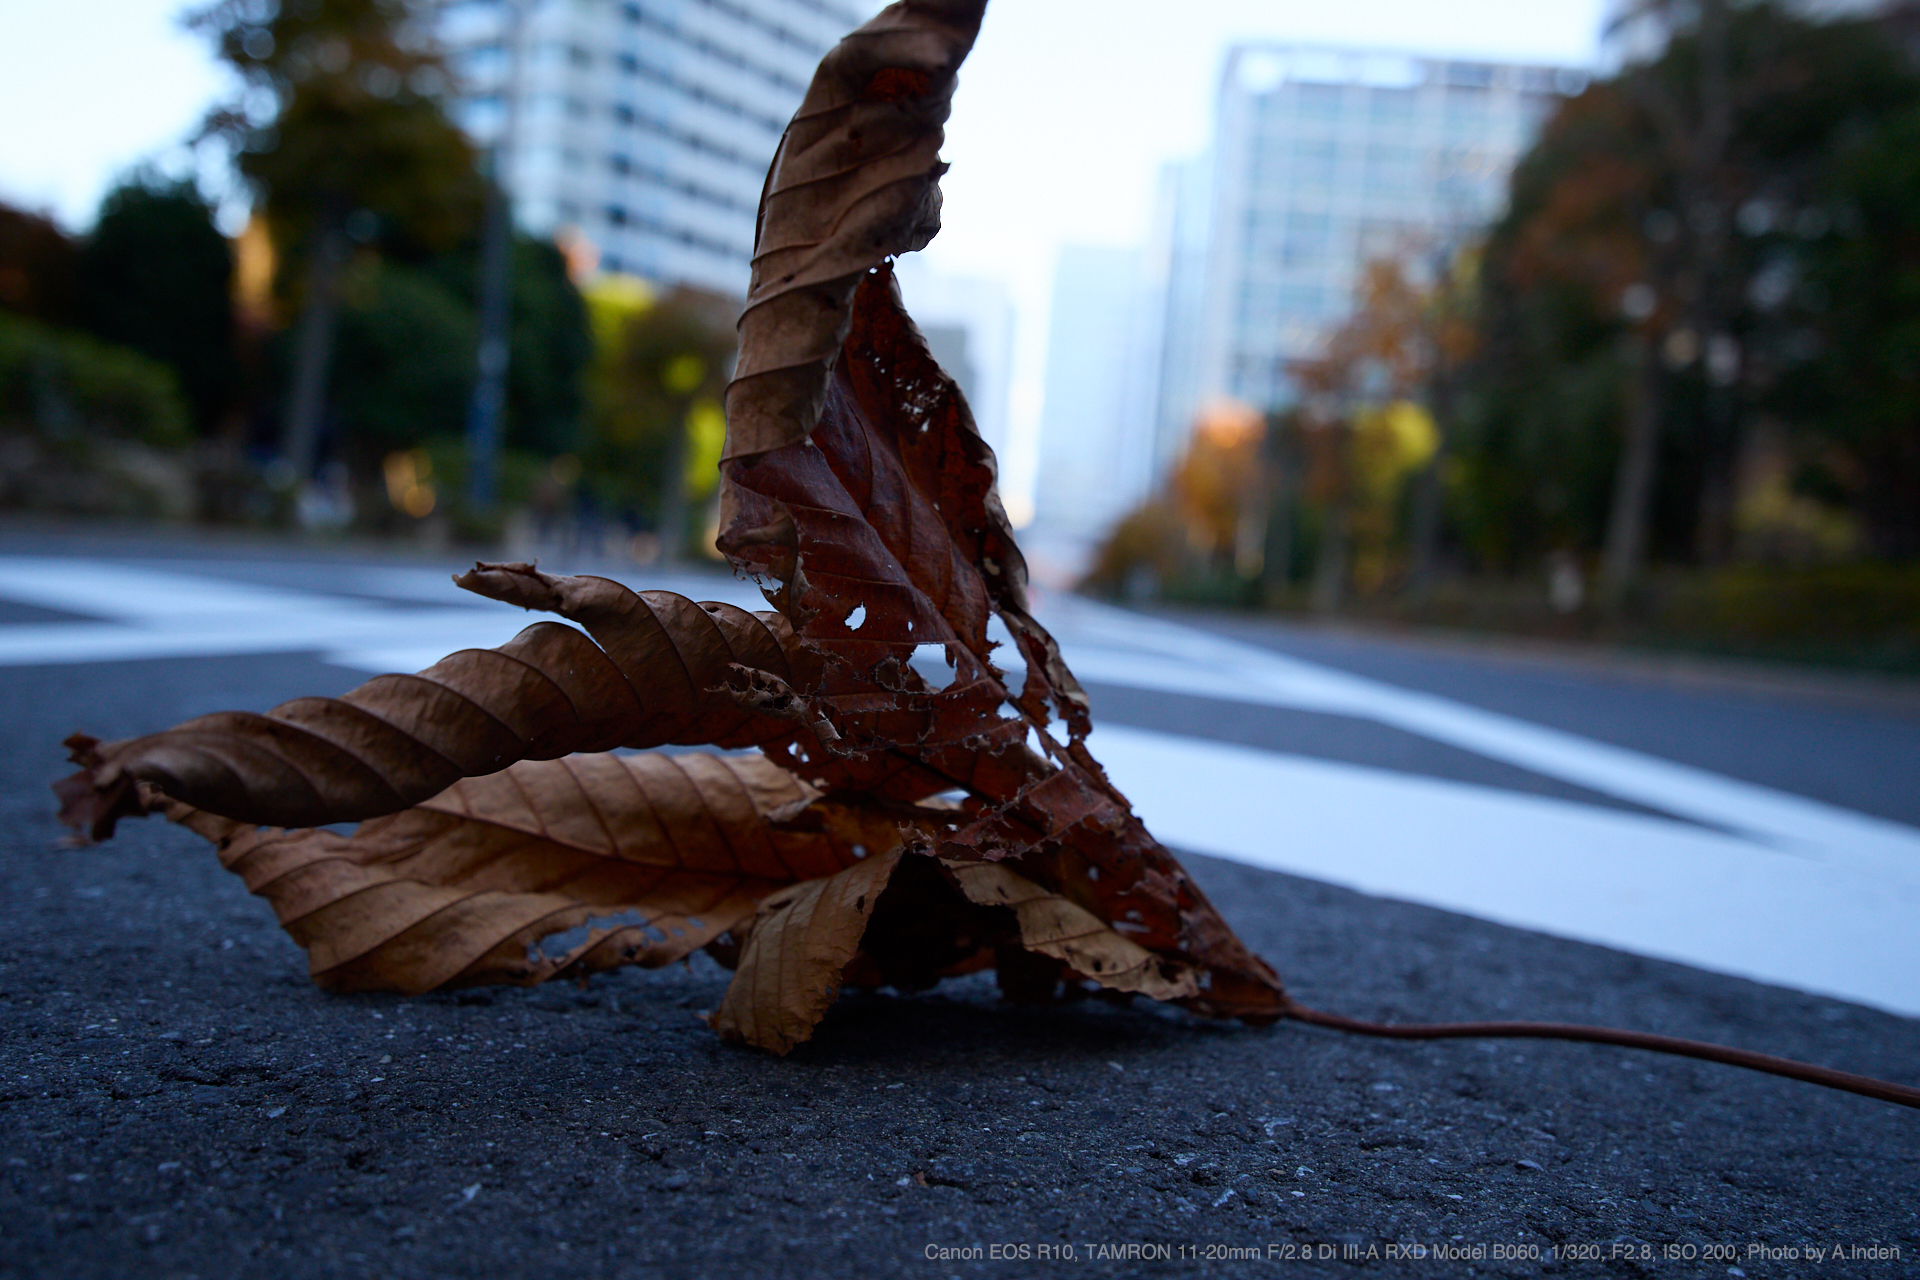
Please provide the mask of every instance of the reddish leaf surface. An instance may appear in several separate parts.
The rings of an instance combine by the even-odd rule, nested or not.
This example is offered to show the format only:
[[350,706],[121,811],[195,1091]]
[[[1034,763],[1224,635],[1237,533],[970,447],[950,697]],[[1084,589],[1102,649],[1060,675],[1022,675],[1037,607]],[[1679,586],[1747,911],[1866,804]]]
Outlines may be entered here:
[[[908,751],[969,795],[968,822],[940,842],[948,858],[1018,858],[1022,874],[1111,921],[1140,944],[1205,975],[1189,1003],[1212,1014],[1277,1017],[1279,984],[1269,968],[1245,949],[1172,856],[1147,833],[1086,748],[1087,701],[1052,641],[1027,610],[1025,568],[994,486],[994,463],[955,384],[939,368],[901,306],[888,269],[865,276],[850,303],[850,332],[815,427],[802,442],[723,463],[730,519],[720,541],[740,568],[766,578],[804,648],[820,656],[818,683],[795,692],[832,731],[835,751]],[[997,612],[1023,651],[1028,676],[1022,690],[1009,690],[993,662],[987,624]],[[942,645],[956,669],[948,688],[933,691],[908,665],[918,645]],[[1046,747],[1045,759],[1027,747],[1030,737]]]

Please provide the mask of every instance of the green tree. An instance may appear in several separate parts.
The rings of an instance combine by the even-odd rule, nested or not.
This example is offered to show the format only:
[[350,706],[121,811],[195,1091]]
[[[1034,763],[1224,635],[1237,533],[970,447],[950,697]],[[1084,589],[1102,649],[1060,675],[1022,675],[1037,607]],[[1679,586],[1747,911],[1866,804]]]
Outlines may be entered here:
[[472,312],[457,295],[424,269],[371,258],[357,265],[344,283],[338,344],[340,357],[331,392],[345,459],[358,476],[375,472],[388,452],[413,448],[436,438],[459,437],[471,378],[475,326]]
[[[584,446],[583,423],[586,407],[586,374],[595,352],[585,301],[569,277],[565,255],[550,241],[520,235],[515,241],[511,258],[509,351],[504,442],[509,449],[547,456],[578,452]],[[470,308],[478,310],[479,246],[470,243],[456,253],[439,256],[428,263],[428,269]]]
[[1803,273],[1788,310],[1788,339],[1810,357],[1789,370],[1782,398],[1804,429],[1793,476],[1801,492],[1844,503],[1860,515],[1869,550],[1886,557],[1920,558],[1920,114],[1909,110],[1850,140],[1835,159],[1825,191],[1832,214],[1809,227],[1825,231],[1802,249]]
[[680,287],[655,301],[639,282],[615,280],[588,295],[594,310],[596,357],[590,381],[592,436],[584,458],[589,489],[603,505],[626,512],[658,528],[667,556],[677,556],[689,535],[690,502],[714,491],[724,418],[719,405],[737,345],[733,323],[739,304],[720,296]]
[[474,230],[483,192],[471,146],[438,102],[450,82],[440,57],[427,41],[411,0],[287,0],[279,5],[253,0],[224,0],[196,14],[191,22],[215,36],[221,56],[241,74],[251,93],[272,103],[268,118],[255,118],[242,103],[210,116],[208,129],[234,140],[240,172],[259,189],[274,235],[288,261],[306,266],[282,448],[302,475],[311,470],[317,451],[340,300],[340,284],[355,240],[411,243],[426,251],[448,248]]
[[1565,104],[1515,174],[1510,210],[1491,235],[1485,271],[1483,351],[1473,388],[1480,413],[1462,458],[1469,520],[1489,558],[1512,567],[1555,546],[1602,553],[1602,570],[1616,593],[1629,585],[1648,553],[1715,561],[1730,548],[1737,464],[1805,343],[1784,320],[1783,304],[1805,263],[1808,228],[1821,221],[1832,158],[1855,136],[1917,101],[1920,81],[1882,30],[1862,21],[1812,23],[1768,4],[1656,4],[1675,34],[1664,53]]
[[76,248],[70,239],[49,218],[0,204],[0,309],[52,324],[64,325],[72,323],[76,293]]
[[105,196],[94,228],[82,246],[77,265],[80,321],[102,340],[129,346],[173,368],[202,434],[211,433],[232,404],[236,381],[234,308],[232,301],[233,251],[214,223],[212,209],[190,182],[167,182],[145,175],[117,187]]
[[1606,527],[1608,486],[1616,464],[1632,334],[1619,302],[1647,273],[1647,249],[1640,225],[1657,168],[1647,161],[1650,144],[1631,104],[1617,86],[1603,81],[1563,104],[1514,173],[1507,213],[1490,233],[1481,274],[1480,346],[1464,377],[1453,448],[1455,474],[1450,515],[1466,546],[1482,568],[1512,573],[1551,548],[1596,549]]

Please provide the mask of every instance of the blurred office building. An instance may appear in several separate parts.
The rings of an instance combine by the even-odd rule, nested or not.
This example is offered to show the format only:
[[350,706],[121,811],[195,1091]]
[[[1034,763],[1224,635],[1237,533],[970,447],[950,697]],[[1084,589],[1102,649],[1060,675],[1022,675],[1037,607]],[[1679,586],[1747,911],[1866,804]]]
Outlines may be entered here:
[[737,296],[745,293],[759,194],[778,141],[824,53],[877,7],[862,0],[455,0],[442,11],[438,31],[463,82],[458,118],[477,141],[504,151],[502,170],[519,227],[534,234],[583,236],[598,254],[600,270],[634,274],[665,286],[686,284]]
[[1586,73],[1568,68],[1426,58],[1370,51],[1244,43],[1227,52],[1210,155],[1164,167],[1151,238],[1145,251],[1080,249],[1063,251],[1055,286],[1040,434],[1036,503],[1038,533],[1058,537],[1068,559],[1165,480],[1206,406],[1228,400],[1267,410],[1290,402],[1289,363],[1313,356],[1350,311],[1367,262],[1387,255],[1402,259],[1416,277],[1477,236],[1503,210],[1509,173],[1559,99],[1585,86]]
[[1472,240],[1503,210],[1510,171],[1559,99],[1584,87],[1587,73],[1568,68],[1425,58],[1376,52],[1243,44],[1229,51],[1220,90],[1209,173],[1174,175],[1162,258],[1199,266],[1201,285],[1183,289],[1178,269],[1169,288],[1157,420],[1160,463],[1177,451],[1198,411],[1211,400],[1227,397],[1264,410],[1292,399],[1288,364],[1314,355],[1351,308],[1368,261],[1397,257],[1420,274]]

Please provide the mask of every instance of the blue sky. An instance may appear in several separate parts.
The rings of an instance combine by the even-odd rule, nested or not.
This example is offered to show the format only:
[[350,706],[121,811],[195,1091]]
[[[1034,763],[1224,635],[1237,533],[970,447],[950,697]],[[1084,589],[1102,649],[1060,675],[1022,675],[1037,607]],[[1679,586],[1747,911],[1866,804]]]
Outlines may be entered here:
[[177,0],[0,0],[0,118],[6,125],[0,145],[0,200],[52,213],[71,231],[86,227],[101,196],[115,178],[142,160],[164,156],[174,164],[182,161],[178,146],[228,84],[203,38],[182,31],[175,17],[185,7]]

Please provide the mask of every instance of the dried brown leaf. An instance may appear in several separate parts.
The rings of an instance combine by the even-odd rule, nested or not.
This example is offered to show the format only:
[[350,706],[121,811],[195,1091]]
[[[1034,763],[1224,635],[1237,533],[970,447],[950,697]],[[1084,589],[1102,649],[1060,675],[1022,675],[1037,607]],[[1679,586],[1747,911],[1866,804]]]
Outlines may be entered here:
[[977,862],[947,863],[966,898],[979,905],[1007,907],[1015,913],[1021,946],[1061,961],[1079,975],[1112,990],[1142,994],[1158,1000],[1183,1000],[1199,994],[1198,974],[1190,967],[1176,964],[1124,936],[1091,911],[1019,875],[1002,863]]
[[[463,780],[420,806],[365,823],[354,833],[249,827],[147,792],[154,806],[216,843],[223,864],[272,905],[282,925],[308,951],[314,980],[329,989],[419,991],[487,983],[525,984],[627,964],[657,966],[681,958],[751,918],[760,899],[786,886],[831,875],[858,862],[857,852],[898,842],[896,822],[886,815],[811,809],[819,794],[763,757],[698,754],[598,755],[519,764],[492,776]],[[557,946],[556,935],[581,934]]]
[[[941,842],[949,858],[1021,858],[1053,891],[1106,919],[1125,922],[1134,939],[1178,965],[1197,965],[1204,977],[1188,1004],[1207,1012],[1258,1018],[1278,1017],[1283,994],[1274,971],[1246,950],[1172,856],[1147,833],[1086,748],[1087,698],[1027,606],[1025,567],[995,488],[996,466],[955,383],[939,368],[901,304],[887,259],[933,230],[931,219],[879,218],[890,234],[825,238],[825,230],[867,226],[869,189],[921,192],[919,208],[936,208],[938,166],[914,167],[912,183],[882,184],[869,164],[873,106],[864,86],[903,86],[886,154],[930,157],[937,151],[954,75],[976,32],[981,5],[910,3],[892,6],[826,60],[771,172],[763,200],[752,301],[741,325],[740,375],[729,389],[720,544],[738,568],[763,578],[802,646],[822,659],[818,682],[793,691],[841,752],[905,752],[970,796],[970,821]],[[1028,666],[1024,687],[1011,691],[993,661],[987,623],[997,612]],[[908,666],[918,648],[939,645],[955,673],[945,688],[933,689]],[[1065,722],[1064,743],[1048,735],[1053,717]],[[810,276],[789,263],[831,262]]]
[[[1219,1015],[1276,1018],[1284,1000],[1277,977],[1242,945],[1172,856],[1150,837],[1086,748],[1087,699],[1028,606],[1025,567],[995,488],[996,464],[965,403],[902,308],[887,259],[924,243],[937,228],[940,129],[985,0],[902,0],[847,39],[824,62],[768,176],[722,467],[723,550],[764,585],[779,613],[759,614],[517,565],[482,565],[458,581],[473,591],[566,617],[585,631],[541,623],[499,650],[459,653],[418,676],[384,676],[339,699],[301,699],[261,716],[207,716],[162,734],[110,745],[74,739],[83,773],[60,785],[67,818],[100,834],[140,804],[139,783],[232,820],[310,825],[388,813],[344,843],[326,833],[232,835],[288,905],[288,926],[325,960],[328,982],[425,988],[457,980],[527,980],[526,941],[553,924],[639,901],[696,940],[737,925],[747,944],[718,1024],[728,1035],[783,1052],[807,1036],[849,970],[910,987],[978,964],[1012,938],[1087,977]],[[509,763],[665,742],[758,748],[819,796],[777,817],[789,833],[859,833],[877,855],[780,890],[737,873],[710,898],[687,899],[686,866],[634,889],[620,856],[566,846],[598,868],[558,887],[538,878],[482,886],[462,869],[513,864],[491,856],[501,840],[554,855],[555,834],[622,805],[612,776],[581,784],[537,825],[499,821],[501,779],[556,778],[572,766]],[[555,962],[581,969],[668,952],[612,931]],[[1013,690],[994,661],[988,623],[997,613],[1025,659],[1026,681]],[[868,952],[859,950],[876,902],[908,843],[917,853]],[[683,843],[700,819],[677,810],[654,842]],[[930,681],[912,664],[931,645],[952,675]],[[394,870],[431,851],[445,863],[416,878]],[[958,867],[950,881],[924,849]]]
[[[807,1039],[844,982],[915,987],[995,961],[1008,994],[1050,996],[1064,975],[1257,1022],[1283,1017],[1390,1037],[1535,1036],[1619,1044],[1733,1063],[1920,1107],[1920,1090],[1741,1050],[1611,1029],[1525,1022],[1384,1027],[1298,1006],[1138,820],[1087,749],[1088,701],[1027,605],[1025,569],[994,487],[995,463],[963,400],[902,308],[888,262],[938,231],[941,127],[986,0],[899,0],[827,56],[783,140],[764,192],[722,466],[723,550],[766,585],[779,614],[760,614],[511,565],[478,565],[462,586],[576,620],[586,631],[539,623],[499,650],[460,652],[416,676],[383,676],[340,699],[298,699],[263,715],[224,713],[123,743],[68,739],[82,772],[55,785],[68,823],[103,838],[118,817],[156,809],[205,834],[307,948],[323,985],[420,991],[472,982],[527,982],[624,963],[662,963],[731,931],[746,944],[715,1024],[726,1036],[782,1054]],[[670,742],[762,747],[765,758],[746,760],[561,755]],[[1023,688],[1007,689],[986,631],[997,612],[1027,662]],[[248,821],[316,824],[372,817],[355,835],[248,827]],[[930,683],[909,664],[921,646],[938,645],[955,675]],[[584,938],[551,954],[534,946],[583,925]]]
[[[771,596],[792,620],[799,646],[820,655],[818,685],[799,691],[842,751],[905,751],[970,795],[969,822],[943,838],[940,852],[951,858],[1020,858],[1047,888],[1126,929],[1138,943],[1203,976],[1188,1004],[1204,1012],[1260,1019],[1278,1016],[1281,986],[1270,968],[1248,952],[1171,854],[1152,839],[1086,748],[1086,699],[1051,638],[1026,610],[1025,567],[994,489],[995,464],[958,389],[940,369],[902,307],[889,271],[880,268],[863,278],[852,302],[852,324],[819,418],[802,443],[723,463],[729,523],[720,541],[739,567],[776,583]],[[997,611],[1024,654],[1028,672],[1023,688],[1011,690],[992,661],[988,619]],[[956,670],[946,689],[932,690],[906,666],[918,645],[942,644]],[[1065,723],[1064,743],[1049,735],[1055,714]],[[1048,759],[1027,748],[1041,741]]]
[[986,0],[907,0],[890,6],[846,38],[823,59],[798,111],[782,137],[761,198],[749,296],[740,324],[742,343],[734,381],[727,391],[728,453],[759,453],[801,441],[818,412],[829,372],[848,330],[848,302],[861,275],[884,257],[925,247],[939,227],[939,151],[959,65],[973,45]]
[[[83,772],[58,784],[65,822],[100,839],[110,835],[117,818],[141,813],[133,784],[149,782],[176,800],[238,821],[285,826],[315,826],[391,814],[437,794],[459,778],[490,774],[518,760],[675,743],[733,748],[760,745],[824,761],[826,756],[805,723],[746,704],[726,686],[739,668],[785,682],[805,680],[792,664],[818,661],[796,647],[784,617],[652,591],[637,593],[602,578],[554,578],[522,565],[489,565],[463,576],[460,583],[484,594],[579,619],[606,647],[560,623],[538,622],[498,649],[459,651],[417,675],[381,675],[337,699],[301,697],[262,714],[229,712],[203,716],[151,736],[104,744],[78,734],[68,744]],[[878,786],[877,776],[846,780]]]
[[762,903],[735,976],[713,1021],[722,1036],[783,1055],[808,1038],[838,995],[846,967],[854,957],[873,911],[903,853],[898,845],[835,874],[782,891]]

